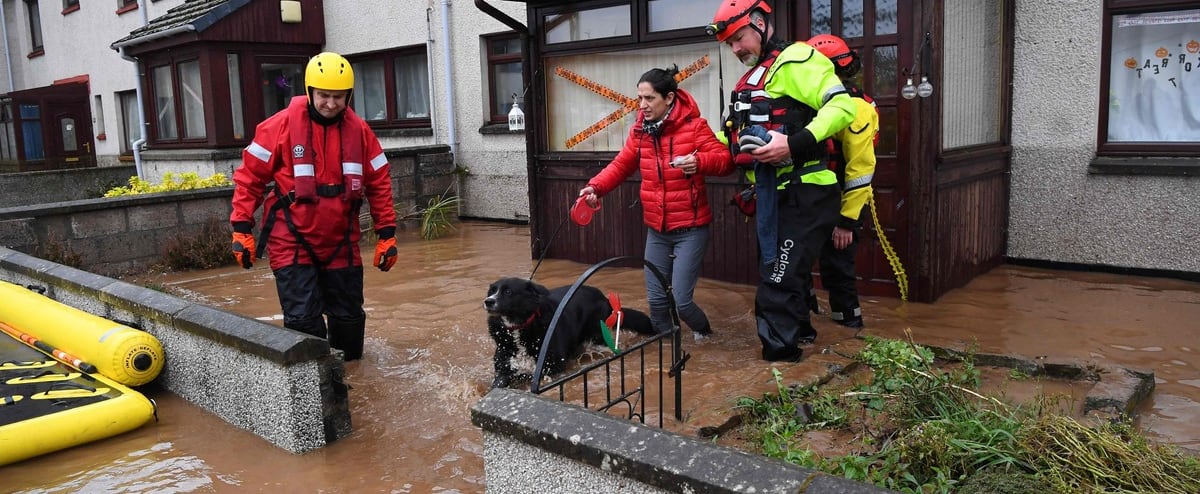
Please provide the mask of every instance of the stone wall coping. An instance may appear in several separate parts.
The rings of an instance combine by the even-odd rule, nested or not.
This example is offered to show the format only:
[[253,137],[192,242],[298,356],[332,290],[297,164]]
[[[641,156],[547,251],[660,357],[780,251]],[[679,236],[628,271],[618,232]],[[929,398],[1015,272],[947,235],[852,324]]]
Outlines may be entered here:
[[498,388],[491,391],[471,408],[472,423],[485,431],[505,436],[557,455],[655,487],[674,492],[709,493],[796,493],[805,492],[874,494],[891,491],[768,458],[750,454],[612,416],[516,390]]
[[285,366],[321,358],[329,354],[330,349],[327,341],[259,321],[184,300],[157,291],[41,259],[0,246],[0,270],[18,273],[33,279],[43,280],[51,290],[64,290],[100,300],[107,304],[124,309],[132,313],[145,314],[170,324],[177,328]]
[[4,208],[0,208],[0,220],[24,218],[60,214],[67,214],[98,210],[106,210],[121,207],[127,207],[168,202],[181,202],[191,200],[212,198],[232,195],[233,186],[223,186],[192,190],[151,193],[112,197],[59,202]]

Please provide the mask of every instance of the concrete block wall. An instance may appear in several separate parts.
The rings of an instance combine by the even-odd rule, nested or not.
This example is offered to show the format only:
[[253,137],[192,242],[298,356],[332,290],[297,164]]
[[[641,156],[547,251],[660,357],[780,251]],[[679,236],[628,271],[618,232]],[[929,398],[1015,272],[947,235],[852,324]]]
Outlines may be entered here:
[[0,209],[0,245],[30,254],[44,256],[51,249],[62,249],[80,256],[82,268],[108,275],[118,275],[148,266],[161,258],[162,249],[172,237],[182,234],[197,234],[209,220],[227,221],[231,208],[232,186],[202,190],[173,192],[39,204]]
[[129,178],[136,175],[136,166],[121,166],[106,168],[89,168],[16,173],[0,173],[0,208],[31,205],[35,204],[78,200],[102,197],[103,193],[115,186],[122,186],[128,183]]
[[340,354],[331,354],[328,341],[174,297],[163,293],[41,259],[0,246],[0,280],[23,286],[42,287],[48,297],[60,303],[147,331],[161,341],[165,355],[163,372],[152,382],[195,405],[292,453],[314,450],[351,433],[347,391],[342,379],[344,371]]

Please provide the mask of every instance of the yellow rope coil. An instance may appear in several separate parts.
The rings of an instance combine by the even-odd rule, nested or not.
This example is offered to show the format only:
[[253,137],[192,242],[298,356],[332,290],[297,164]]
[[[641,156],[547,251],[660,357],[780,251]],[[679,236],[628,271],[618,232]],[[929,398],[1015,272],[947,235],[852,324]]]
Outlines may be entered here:
[[874,226],[882,248],[887,259],[895,275],[902,301],[908,301],[908,281],[907,276],[897,253],[888,240],[879,219],[877,212],[873,190],[868,199]]

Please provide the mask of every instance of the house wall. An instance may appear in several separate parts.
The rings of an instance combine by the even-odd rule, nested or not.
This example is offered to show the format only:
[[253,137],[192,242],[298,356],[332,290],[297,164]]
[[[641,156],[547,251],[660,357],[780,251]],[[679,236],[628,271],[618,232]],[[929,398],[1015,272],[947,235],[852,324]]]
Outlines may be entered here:
[[[527,221],[529,212],[524,133],[481,133],[487,118],[487,84],[485,80],[480,35],[510,31],[508,27],[477,9],[472,2],[374,0],[330,3],[325,10],[327,50],[349,55],[418,45],[427,47],[432,94],[433,126],[431,134],[379,132],[384,149],[450,144],[448,90],[453,87],[456,165],[471,171],[460,183],[463,216]],[[120,166],[121,117],[116,92],[135,89],[135,67],[109,46],[142,25],[142,10],[115,15],[115,3],[81,2],[82,9],[64,16],[55,4],[43,3],[41,15],[46,51],[43,56],[27,59],[30,48],[26,7],[20,2],[5,2],[5,19],[11,51],[9,62],[14,72],[13,88],[0,70],[0,92],[47,86],[57,80],[82,75],[89,76],[93,120],[96,116],[95,95],[102,96],[105,139],[94,141],[99,166]],[[180,169],[188,164],[174,156],[158,165],[154,153],[143,157],[148,180],[167,172],[195,171],[205,176],[230,164],[219,160],[196,160],[196,170]],[[443,55],[442,4],[448,5],[452,67],[448,72]],[[163,0],[141,3],[149,19],[157,18],[184,0]],[[491,4],[517,19],[525,19],[524,3],[490,0]],[[101,132],[94,122],[94,134]]]
[[[142,25],[142,10],[135,10],[116,15],[116,2],[83,2],[79,11],[62,15],[60,2],[41,2],[41,22],[45,54],[31,59],[26,57],[32,50],[28,24],[28,12],[23,2],[5,2],[5,20],[8,32],[9,58],[6,62],[13,72],[13,83],[11,88],[6,72],[0,72],[0,87],[5,92],[48,86],[57,80],[87,75],[90,92],[89,99],[93,120],[93,137],[102,132],[97,120],[95,96],[100,95],[102,100],[104,140],[94,139],[98,166],[116,166],[125,164],[119,162],[121,131],[121,117],[116,92],[135,90],[137,73],[133,62],[122,59],[118,53],[110,48],[111,43]],[[184,0],[161,0],[156,2],[141,2],[149,19],[162,15],[170,8],[180,4]]]
[[1156,176],[1093,175],[1088,172],[1089,162],[1095,157],[1099,114],[1102,34],[1102,3],[1095,0],[1067,0],[1049,3],[1031,0],[1016,0],[1013,130],[1013,148],[1008,253],[1010,258],[1146,269],[1200,272],[1200,231],[1192,221],[1200,215],[1200,177]]
[[[426,137],[380,137],[385,148],[430,143],[451,144],[447,92],[453,89],[455,144],[455,164],[470,171],[461,181],[462,215],[489,219],[527,220],[529,211],[524,134],[487,134],[480,132],[488,119],[487,106],[488,86],[483,77],[485,70],[480,35],[511,31],[508,27],[477,9],[471,1],[447,2],[443,0],[421,1],[349,2],[326,5],[327,50],[350,54],[417,45],[426,45],[431,79],[433,135]],[[448,12],[452,66],[448,72],[444,62],[442,18],[443,3],[448,3]],[[526,19],[524,3],[489,0],[490,4],[519,20]]]

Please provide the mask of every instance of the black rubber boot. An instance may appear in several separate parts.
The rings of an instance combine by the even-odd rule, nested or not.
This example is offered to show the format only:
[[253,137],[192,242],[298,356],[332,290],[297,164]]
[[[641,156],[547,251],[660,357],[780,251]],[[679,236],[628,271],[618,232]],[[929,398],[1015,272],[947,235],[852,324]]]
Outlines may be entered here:
[[344,361],[351,361],[361,359],[363,352],[365,332],[365,317],[348,320],[329,318],[330,347],[344,351]]
[[285,322],[285,327],[320,338],[327,338],[327,328],[323,317],[316,317],[316,318],[300,320],[288,323]]

